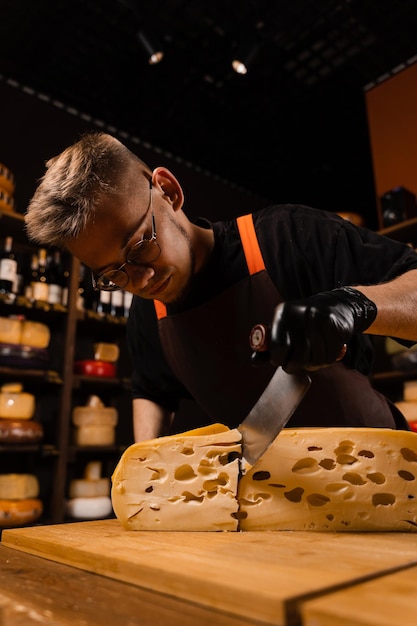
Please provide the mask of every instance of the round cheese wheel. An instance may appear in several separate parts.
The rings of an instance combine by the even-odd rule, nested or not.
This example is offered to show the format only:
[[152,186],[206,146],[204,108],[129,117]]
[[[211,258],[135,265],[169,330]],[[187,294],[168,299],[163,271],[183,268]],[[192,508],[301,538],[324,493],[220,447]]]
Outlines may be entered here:
[[108,407],[96,408],[88,406],[81,406],[79,407],[75,407],[73,411],[72,418],[73,424],[78,427],[83,426],[97,425],[98,426],[116,426],[118,419],[118,413],[116,409],[112,407]]
[[15,500],[10,500],[4,499],[0,500],[0,528],[5,528],[23,525],[29,523],[36,521],[41,516],[43,509],[42,501],[40,499],[30,498],[29,499]]
[[78,498],[90,498],[105,497],[110,495],[110,478],[101,478],[96,480],[80,479],[75,479],[70,482],[69,492],[69,496],[71,499]]
[[73,518],[86,520],[103,518],[109,516],[112,512],[112,505],[110,497],[106,497],[79,497],[68,500],[67,503],[66,510],[68,515]]
[[40,442],[43,437],[43,427],[39,422],[32,420],[22,420],[0,419],[0,443],[11,444],[36,443]]
[[87,425],[76,428],[74,434],[75,444],[82,446],[111,445],[113,445],[115,441],[115,430],[113,427],[109,426]]
[[0,499],[18,500],[22,499],[35,498],[39,497],[39,482],[36,476],[31,474],[0,474]]
[[4,391],[2,387],[0,394],[0,418],[13,419],[31,419],[35,411],[35,399],[34,395],[24,392]]

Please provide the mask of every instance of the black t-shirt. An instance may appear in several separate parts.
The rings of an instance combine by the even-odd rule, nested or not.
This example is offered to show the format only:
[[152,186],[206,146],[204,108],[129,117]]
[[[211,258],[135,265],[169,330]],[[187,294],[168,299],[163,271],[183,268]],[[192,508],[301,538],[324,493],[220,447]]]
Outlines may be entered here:
[[[388,281],[410,269],[417,268],[417,253],[410,247],[379,235],[369,230],[355,226],[335,214],[299,205],[275,205],[254,213],[255,229],[268,274],[284,300],[294,300],[347,285],[377,284]],[[134,296],[128,322],[128,344],[133,366],[132,381],[132,398],[147,398],[172,411],[177,410],[180,399],[190,397],[187,391],[174,375],[164,357],[158,334],[157,321],[153,302]],[[236,220],[212,223],[200,221],[198,225],[213,228],[215,241],[214,249],[209,262],[201,273],[195,277],[190,292],[179,308],[168,307],[168,313],[178,312],[199,305],[248,275],[248,271],[237,227]],[[351,341],[344,363],[366,374],[371,371],[373,352],[369,335],[359,335]]]

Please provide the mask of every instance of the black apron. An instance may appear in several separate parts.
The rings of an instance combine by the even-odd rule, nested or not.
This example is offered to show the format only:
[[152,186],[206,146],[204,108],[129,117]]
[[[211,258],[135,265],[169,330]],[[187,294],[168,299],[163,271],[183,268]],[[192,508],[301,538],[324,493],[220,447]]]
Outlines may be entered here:
[[[165,304],[155,301],[161,343],[168,362],[173,372],[211,419],[234,428],[243,420],[264,390],[275,370],[270,363],[255,367],[251,362],[251,350],[249,344],[250,329],[257,323],[270,324],[276,307],[283,300],[266,271],[254,228],[252,214],[236,219],[249,272],[248,276],[200,306],[179,314],[167,315]],[[381,427],[409,429],[406,420],[393,404],[373,389],[367,376],[346,367],[340,362],[311,373],[312,385],[288,424],[292,427],[345,426]]]

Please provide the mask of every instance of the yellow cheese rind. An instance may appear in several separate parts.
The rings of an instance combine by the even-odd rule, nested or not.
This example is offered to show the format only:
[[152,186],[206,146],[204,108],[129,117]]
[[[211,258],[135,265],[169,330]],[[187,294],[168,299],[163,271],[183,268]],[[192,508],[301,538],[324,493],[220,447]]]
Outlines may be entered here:
[[238,496],[240,506],[239,517],[241,530],[374,531],[417,531],[417,433],[373,428],[318,428],[314,429],[284,429],[263,456],[253,467],[249,467],[239,483]]
[[236,430],[230,430],[220,424],[178,435],[164,437],[132,445],[123,454],[112,476],[112,502],[114,512],[125,528],[129,530],[160,530],[201,531],[237,530],[237,518],[238,504],[236,496],[239,473],[239,459],[241,454],[240,433]]
[[0,474],[0,499],[8,500],[6,499],[14,500],[32,498],[37,498],[39,494],[39,482],[37,476],[30,474],[20,474],[10,473],[8,474]]

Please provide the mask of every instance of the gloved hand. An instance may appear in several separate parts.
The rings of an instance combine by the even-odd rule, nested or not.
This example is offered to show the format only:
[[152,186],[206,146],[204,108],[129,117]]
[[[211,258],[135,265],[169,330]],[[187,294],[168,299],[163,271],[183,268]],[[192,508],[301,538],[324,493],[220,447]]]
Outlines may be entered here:
[[284,302],[276,308],[271,328],[269,351],[269,359],[276,366],[282,365],[283,369],[289,373],[296,373],[303,369],[312,370],[327,366],[340,358],[344,347],[354,334],[362,333],[372,324],[377,314],[377,306],[360,292],[350,287],[344,287],[328,292],[323,292],[303,300]]

